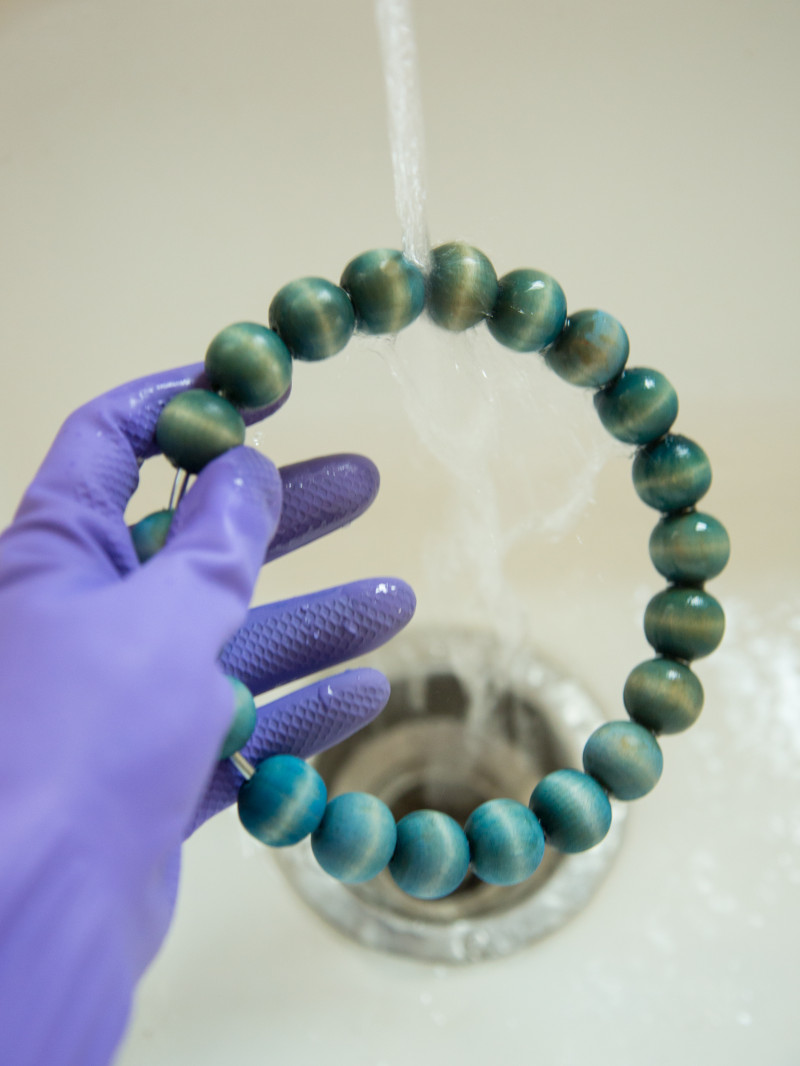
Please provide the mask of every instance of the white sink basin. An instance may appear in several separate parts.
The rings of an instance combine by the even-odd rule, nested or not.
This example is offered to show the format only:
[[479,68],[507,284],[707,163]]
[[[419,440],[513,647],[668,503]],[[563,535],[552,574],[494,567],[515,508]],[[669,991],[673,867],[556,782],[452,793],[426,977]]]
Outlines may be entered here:
[[[620,859],[591,905],[558,933],[504,961],[447,969],[368,952],[329,929],[294,896],[269,856],[245,839],[230,811],[188,843],[175,928],[142,986],[119,1066],[212,1066],[228,1060],[401,1066],[541,1059],[560,1064],[797,1063],[800,1056],[795,1004],[800,941],[800,574],[798,566],[798,368],[794,325],[798,276],[797,7],[612,3],[534,6],[521,0],[489,5],[447,1],[417,11],[428,140],[430,228],[435,242],[461,237],[486,250],[501,273],[524,264],[554,273],[573,307],[600,306],[619,316],[632,338],[631,364],[658,367],[682,398],[677,430],[699,441],[711,457],[716,479],[704,505],[731,530],[733,562],[712,589],[727,609],[728,633],[720,652],[698,665],[707,707],[691,733],[664,739],[665,773],[655,793],[632,807]],[[398,245],[375,33],[368,3],[256,5],[241,1],[6,0],[0,19],[0,290],[6,409],[0,423],[2,520],[6,523],[62,417],[87,398],[131,377],[201,358],[213,333],[236,319],[262,320],[280,284],[307,273],[337,278],[347,259],[369,247]],[[483,337],[451,338],[420,322],[396,343],[355,341],[336,360],[297,368],[292,399],[252,440],[279,464],[326,452],[362,451],[381,467],[384,488],[373,510],[349,530],[269,567],[257,592],[260,601],[382,572],[405,577],[418,591],[418,623],[456,623],[514,632],[583,680],[611,718],[621,715],[621,687],[631,666],[650,656],[639,621],[646,601],[661,585],[645,550],[655,516],[634,496],[627,450],[605,437],[588,398],[555,379],[536,357],[513,356]],[[487,408],[498,412],[482,446],[454,467],[440,462],[443,449],[462,454]],[[168,474],[146,473],[139,512],[164,505]],[[492,554],[492,542],[517,523],[521,527],[504,560]],[[482,524],[489,484],[497,494],[499,518]],[[487,481],[474,472],[487,454]]]

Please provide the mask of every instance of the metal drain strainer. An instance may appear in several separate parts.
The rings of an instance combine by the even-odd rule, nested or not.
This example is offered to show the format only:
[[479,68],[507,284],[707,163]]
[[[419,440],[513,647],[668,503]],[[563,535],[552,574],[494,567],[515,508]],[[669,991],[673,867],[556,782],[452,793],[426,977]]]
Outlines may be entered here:
[[[369,791],[385,801],[398,819],[415,808],[443,809],[462,824],[473,809],[487,799],[503,796],[527,802],[537,781],[549,771],[566,766],[581,768],[581,752],[588,735],[605,720],[595,702],[578,683],[524,650],[511,651],[496,636],[480,633],[438,630],[397,639],[369,661],[385,671],[393,686],[389,705],[375,723],[314,760],[332,796],[349,791]],[[567,856],[548,848],[540,868],[526,883],[510,888],[490,886],[470,875],[456,893],[440,901],[418,901],[399,890],[387,872],[361,886],[345,886],[326,875],[314,861],[309,841],[278,853],[278,861],[293,887],[316,912],[348,936],[369,947],[431,961],[461,963],[503,956],[557,929],[587,905],[619,851],[625,814],[624,805],[612,803],[615,815],[607,839],[589,852]]]

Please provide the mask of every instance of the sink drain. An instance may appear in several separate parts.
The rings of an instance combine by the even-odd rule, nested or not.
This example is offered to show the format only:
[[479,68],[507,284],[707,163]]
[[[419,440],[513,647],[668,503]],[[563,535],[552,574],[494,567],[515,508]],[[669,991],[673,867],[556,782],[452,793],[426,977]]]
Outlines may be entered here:
[[[550,771],[569,766],[580,768],[583,743],[604,718],[592,698],[575,682],[528,652],[510,652],[497,638],[484,634],[439,631],[395,640],[369,662],[385,671],[393,688],[388,706],[374,723],[313,761],[328,786],[329,797],[352,791],[370,792],[386,802],[397,820],[415,809],[430,808],[444,811],[462,825],[478,804],[496,797],[510,797],[526,804],[537,781]],[[280,866],[301,897],[330,923],[360,943],[381,950],[439,962],[467,962],[503,956],[557,929],[589,903],[620,847],[625,807],[616,803],[611,831],[603,842],[589,852],[565,856],[548,847],[539,869],[524,883],[511,887],[490,886],[470,874],[455,893],[439,901],[420,901],[402,893],[386,871],[365,885],[346,886],[325,875],[313,858],[309,841],[277,853]]]

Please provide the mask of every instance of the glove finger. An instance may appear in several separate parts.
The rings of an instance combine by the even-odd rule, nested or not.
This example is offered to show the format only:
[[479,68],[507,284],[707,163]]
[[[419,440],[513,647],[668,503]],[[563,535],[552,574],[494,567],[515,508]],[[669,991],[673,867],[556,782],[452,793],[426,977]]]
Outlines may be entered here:
[[[157,420],[167,402],[188,387],[204,387],[203,365],[198,363],[142,378],[119,387],[89,402],[66,419],[22,502],[16,516],[11,540],[18,544],[17,531],[24,531],[25,562],[32,558],[40,565],[74,566],[76,560],[88,560],[92,577],[105,573],[115,576],[127,573],[138,564],[123,517],[125,507],[138,484],[139,463],[158,452],[153,439]],[[268,416],[285,398],[268,408],[248,412],[245,420],[249,423]],[[53,538],[58,540],[58,553],[53,551]]]
[[[251,738],[242,750],[242,754],[255,766],[272,754],[287,753],[306,758],[341,742],[375,718],[385,706],[390,694],[389,682],[376,670],[363,668],[348,671],[308,686],[260,708],[256,728]],[[234,802],[243,779],[228,759],[224,760],[217,768],[203,800],[188,831],[187,836],[210,817]]]
[[267,549],[264,561],[266,563],[298,549],[352,522],[367,510],[376,497],[381,480],[375,464],[365,457],[349,454],[315,458],[279,468],[283,492],[283,502],[278,527]]
[[247,619],[223,650],[220,659],[223,670],[239,679],[257,694],[367,653],[382,645],[410,621],[417,602],[409,585],[395,578],[373,578],[254,608],[247,614]]
[[245,620],[249,602],[269,542],[277,526],[281,504],[281,482],[277,470],[264,456],[250,448],[236,447],[205,466],[176,512],[165,547],[130,578],[159,609],[153,623],[167,628],[173,647],[184,646],[191,655],[217,657],[222,646]]
[[317,458],[283,467],[279,470],[283,487],[283,503],[279,526],[268,548],[265,563],[297,549],[349,523],[366,511],[377,495],[380,480],[377,468],[369,459],[356,455],[344,454]]

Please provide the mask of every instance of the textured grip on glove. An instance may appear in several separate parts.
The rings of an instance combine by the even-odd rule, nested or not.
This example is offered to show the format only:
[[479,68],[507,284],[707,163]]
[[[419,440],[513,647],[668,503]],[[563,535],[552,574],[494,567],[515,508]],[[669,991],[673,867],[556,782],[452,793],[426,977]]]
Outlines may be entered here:
[[223,650],[221,663],[226,673],[236,676],[256,694],[371,651],[382,644],[407,623],[414,613],[415,599],[412,590],[402,582],[387,578],[375,578],[252,609],[245,623]]

